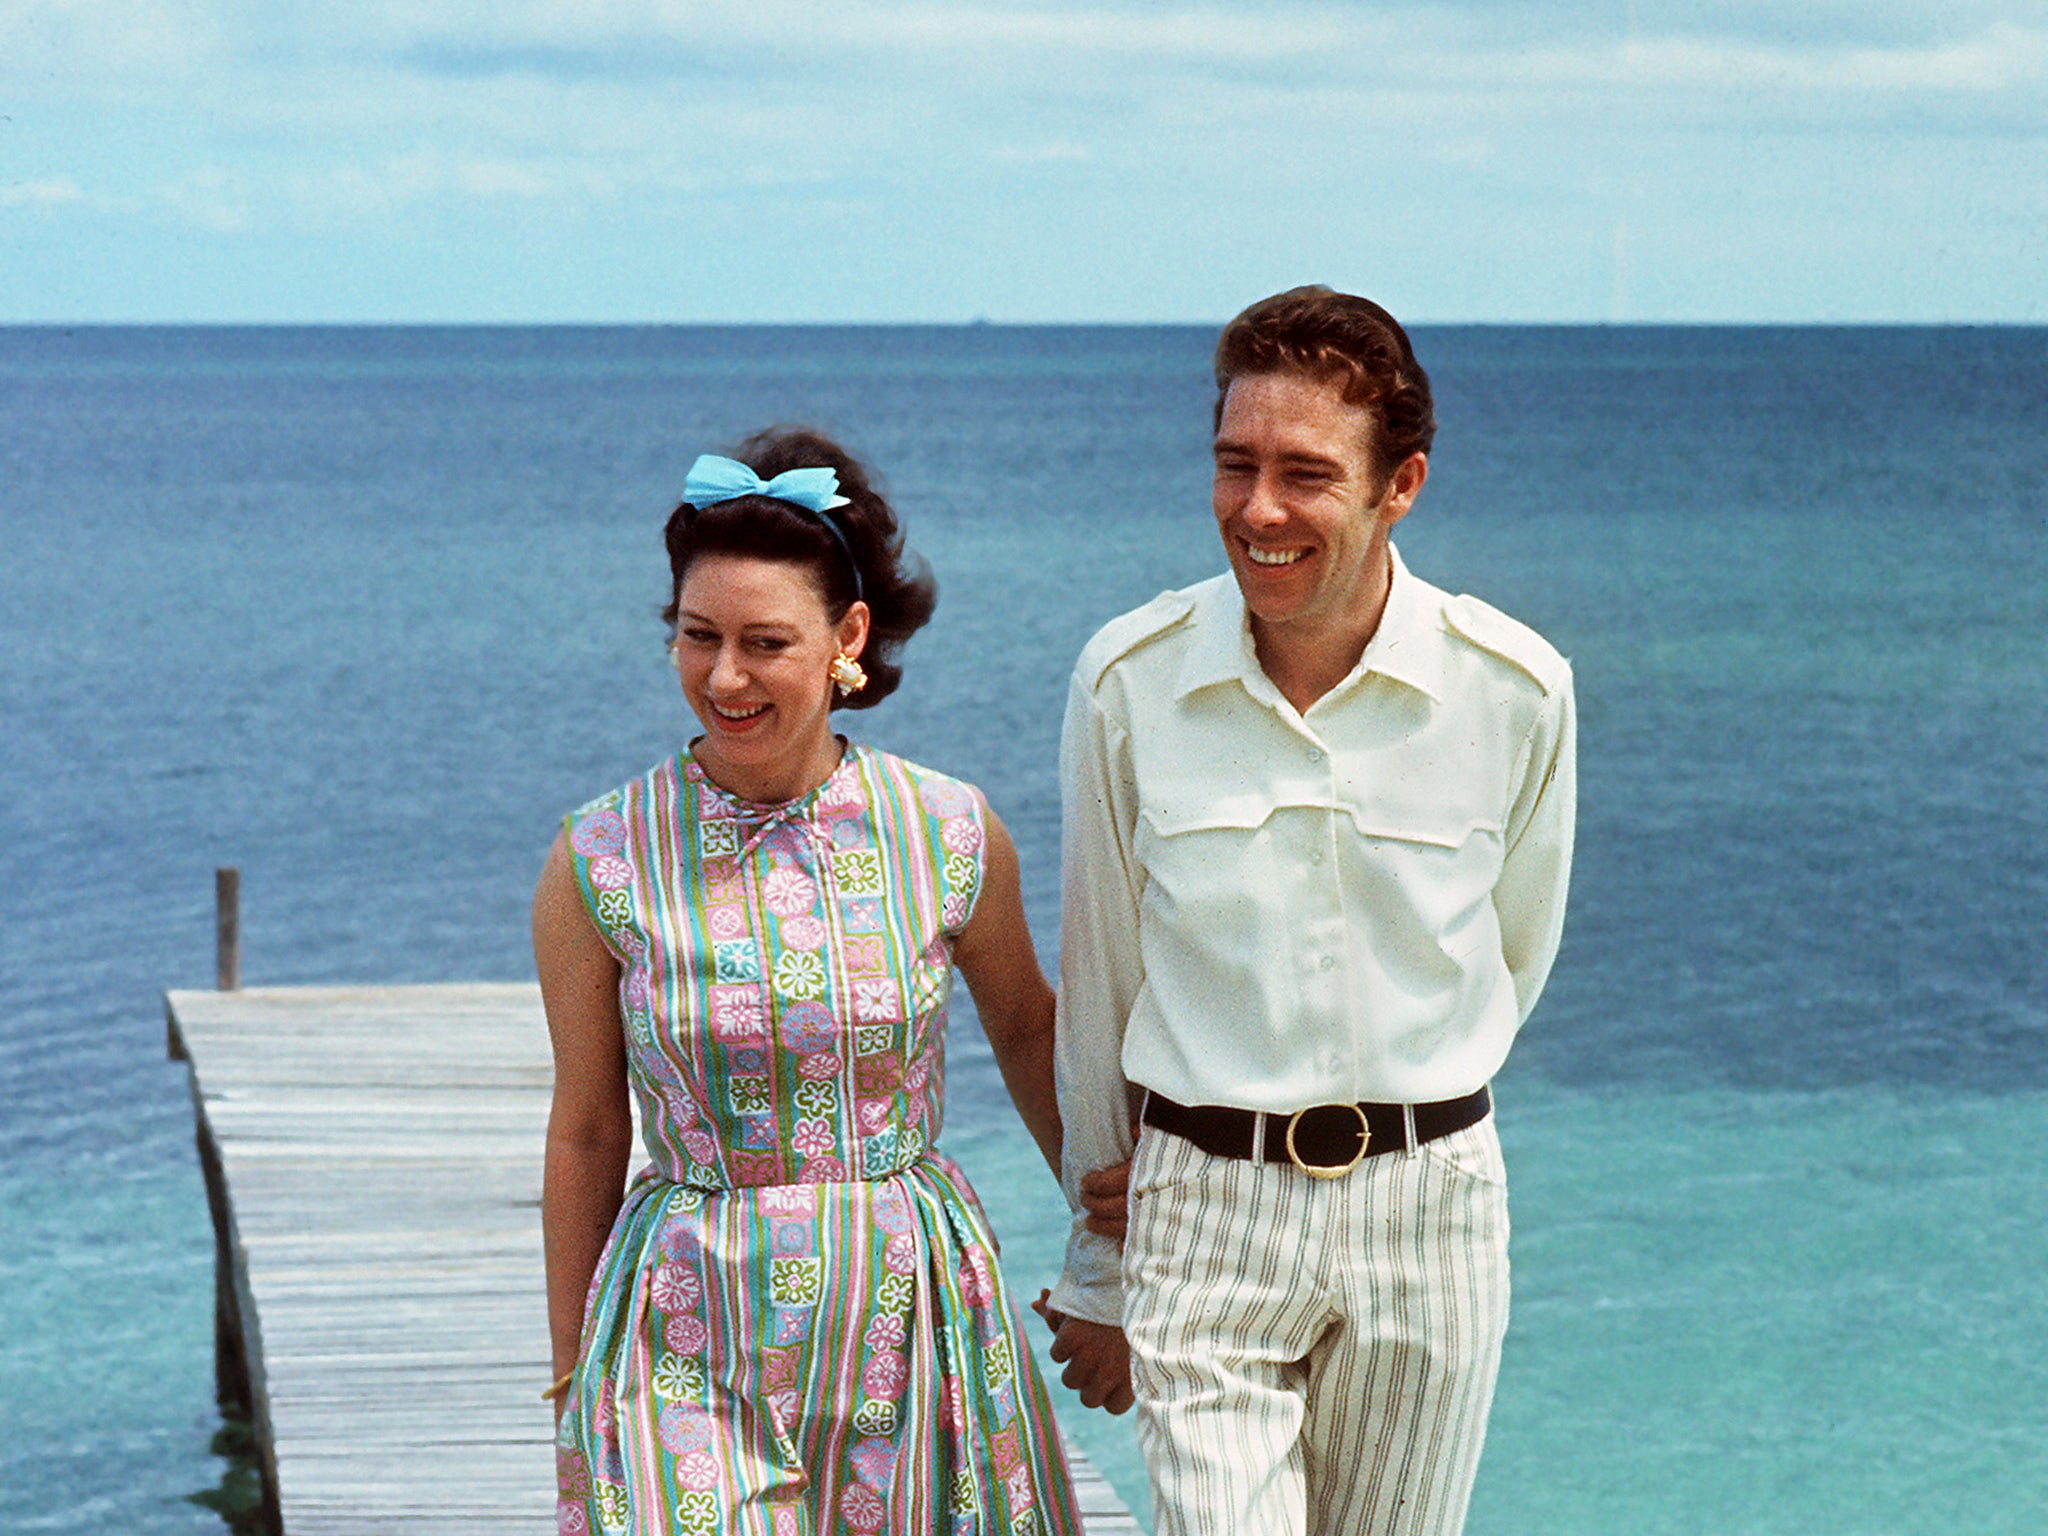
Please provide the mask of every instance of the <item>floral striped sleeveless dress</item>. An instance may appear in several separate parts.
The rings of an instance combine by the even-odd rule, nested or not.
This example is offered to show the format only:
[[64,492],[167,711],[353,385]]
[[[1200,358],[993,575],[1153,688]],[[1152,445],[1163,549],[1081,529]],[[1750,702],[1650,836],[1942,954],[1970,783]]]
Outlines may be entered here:
[[580,1358],[558,1433],[559,1529],[566,1533],[759,1533],[764,1536],[1082,1532],[1047,1395],[995,1265],[995,1241],[963,1172],[938,1150],[951,941],[972,912],[982,881],[986,810],[976,790],[887,754],[850,746],[836,772],[813,794],[783,806],[753,806],[722,793],[687,754],[574,812],[565,823],[585,904],[622,968],[621,1010],[649,1165],[632,1183],[588,1292]]

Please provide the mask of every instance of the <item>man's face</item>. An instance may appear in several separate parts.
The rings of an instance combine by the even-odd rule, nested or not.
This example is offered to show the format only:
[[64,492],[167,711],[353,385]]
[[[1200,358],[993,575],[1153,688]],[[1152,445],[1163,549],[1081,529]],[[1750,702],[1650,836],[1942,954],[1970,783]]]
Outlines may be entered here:
[[1231,565],[1257,632],[1265,638],[1342,636],[1383,589],[1387,570],[1387,530],[1407,509],[1421,476],[1404,493],[1402,471],[1384,480],[1374,474],[1371,450],[1375,425],[1371,408],[1344,402],[1337,385],[1294,374],[1240,375],[1229,385],[1214,443],[1213,507]]

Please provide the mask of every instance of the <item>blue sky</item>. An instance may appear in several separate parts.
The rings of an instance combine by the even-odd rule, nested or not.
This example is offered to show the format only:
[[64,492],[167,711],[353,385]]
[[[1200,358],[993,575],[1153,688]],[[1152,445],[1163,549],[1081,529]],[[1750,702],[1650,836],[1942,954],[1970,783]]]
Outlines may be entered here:
[[1216,321],[1265,291],[1312,279],[1369,293],[1416,321],[2048,321],[2048,4],[1863,0],[1357,4],[913,0],[906,4],[699,0],[342,0],[326,7],[237,0],[0,0],[0,321]]

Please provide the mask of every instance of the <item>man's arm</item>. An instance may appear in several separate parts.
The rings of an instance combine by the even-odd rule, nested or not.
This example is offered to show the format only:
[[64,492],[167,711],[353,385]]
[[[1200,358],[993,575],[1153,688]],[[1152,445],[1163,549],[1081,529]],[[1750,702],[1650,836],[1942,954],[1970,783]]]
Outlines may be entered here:
[[1545,984],[1561,939],[1575,832],[1576,786],[1576,720],[1572,677],[1567,669],[1561,683],[1549,692],[1524,748],[1519,788],[1509,811],[1503,869],[1493,893],[1505,957],[1515,990],[1519,1018],[1526,1021]]
[[[1080,1180],[1089,1173],[1128,1160],[1132,1149],[1122,1055],[1125,1028],[1143,978],[1138,946],[1138,917],[1143,878],[1133,853],[1137,797],[1126,737],[1120,725],[1101,707],[1089,679],[1077,673],[1071,691],[1062,735],[1063,861],[1062,939],[1055,1057],[1063,1146],[1063,1182],[1071,1207],[1081,1212]],[[1121,1325],[1120,1246],[1116,1240],[1086,1231],[1084,1215],[1077,1214],[1069,1239],[1064,1271],[1051,1299],[1052,1309],[1075,1319]]]

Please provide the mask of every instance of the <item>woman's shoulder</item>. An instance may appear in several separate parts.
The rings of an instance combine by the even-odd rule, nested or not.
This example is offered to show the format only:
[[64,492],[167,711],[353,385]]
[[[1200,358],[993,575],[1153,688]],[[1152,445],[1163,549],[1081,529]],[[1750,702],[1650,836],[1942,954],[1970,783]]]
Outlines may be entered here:
[[981,790],[968,781],[880,749],[856,745],[853,749],[874,778],[899,785],[929,814],[942,818],[968,814],[979,815],[985,810],[986,802]]
[[674,803],[683,776],[679,767],[681,760],[673,755],[631,779],[579,805],[565,816],[562,823],[577,853],[617,851],[610,847],[586,849],[583,844],[590,841],[607,844],[624,834],[629,824],[639,820],[653,804]]

